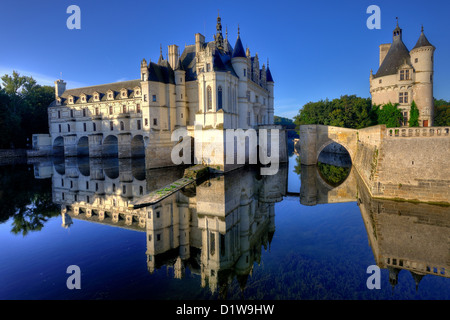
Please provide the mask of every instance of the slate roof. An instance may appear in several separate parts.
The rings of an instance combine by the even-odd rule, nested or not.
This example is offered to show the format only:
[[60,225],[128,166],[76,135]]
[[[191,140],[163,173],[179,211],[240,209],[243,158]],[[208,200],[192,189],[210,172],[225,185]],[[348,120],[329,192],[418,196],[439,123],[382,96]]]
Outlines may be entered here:
[[135,80],[131,80],[99,85],[70,89],[66,90],[61,96],[62,100],[62,104],[66,104],[68,96],[73,96],[75,100],[74,104],[81,103],[81,99],[80,98],[83,93],[87,95],[86,103],[94,102],[93,96],[95,92],[100,94],[100,101],[105,101],[107,97],[106,98],[106,93],[110,90],[114,92],[114,99],[121,99],[120,92],[121,89],[127,89],[128,94],[126,99],[134,97],[134,87],[140,87],[140,78]]
[[232,55],[233,58],[238,57],[242,57],[246,58],[246,54],[241,41],[240,36],[238,36]]
[[409,52],[407,48],[403,42],[400,36],[394,37],[394,38],[394,39],[392,44],[381,65],[378,71],[374,76],[374,78],[390,75],[396,74],[398,72],[398,68],[405,63],[410,64],[410,56]]
[[412,50],[416,49],[416,48],[428,46],[433,46],[428,40],[425,35],[423,31],[423,29],[421,33],[421,34],[416,44]]

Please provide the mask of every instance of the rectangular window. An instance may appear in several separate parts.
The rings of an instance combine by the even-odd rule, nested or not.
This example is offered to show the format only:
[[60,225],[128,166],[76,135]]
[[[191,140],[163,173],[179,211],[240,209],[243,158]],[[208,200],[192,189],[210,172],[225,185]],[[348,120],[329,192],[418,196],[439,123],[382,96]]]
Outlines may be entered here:
[[137,104],[136,107],[136,111],[137,113],[141,113],[141,109],[140,104]]
[[245,78],[246,76],[246,69],[244,67],[243,72]]
[[109,114],[112,115],[113,113],[113,107],[111,106],[109,106]]
[[87,130],[87,124],[85,123],[83,123],[83,129],[85,133]]
[[83,117],[86,117],[86,109],[83,109]]
[[59,128],[59,132],[62,132],[62,128],[60,123]]
[[112,121],[110,121],[110,130],[113,131],[114,129],[114,125]]
[[206,72],[210,72],[210,65],[209,62],[206,66]]
[[127,109],[126,105],[123,105],[122,110],[123,113],[127,113]]
[[399,95],[399,103],[408,103],[408,92],[400,92]]
[[61,118],[61,113],[62,112],[58,111],[58,118]]
[[410,80],[410,70],[405,70],[405,78],[406,80]]
[[95,115],[99,115],[99,109],[97,106],[95,109]]
[[145,126],[148,126],[148,118],[145,118],[144,121]]
[[141,120],[137,120],[137,130],[141,130]]
[[400,80],[405,80],[405,72],[406,71],[402,70],[400,72]]
[[152,95],[152,101],[155,102],[157,101],[156,96],[157,95]]
[[157,118],[154,118],[153,121],[153,125],[155,125],[156,127],[157,123]]

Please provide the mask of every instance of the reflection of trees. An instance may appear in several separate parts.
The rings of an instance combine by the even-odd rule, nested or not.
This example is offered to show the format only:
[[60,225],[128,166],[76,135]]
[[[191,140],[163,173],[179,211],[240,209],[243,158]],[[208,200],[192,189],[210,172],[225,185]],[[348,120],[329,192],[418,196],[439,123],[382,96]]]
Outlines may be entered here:
[[301,173],[301,165],[300,156],[298,156],[295,158],[296,164],[294,168],[294,172],[298,175],[302,174]]
[[15,234],[22,233],[23,237],[32,231],[40,231],[43,227],[45,222],[50,218],[59,215],[60,213],[57,205],[52,202],[52,197],[50,192],[43,192],[41,193],[37,193],[32,196],[28,205],[18,208],[13,217],[12,229],[11,232]]
[[24,235],[31,231],[37,231],[41,229],[46,221],[51,217],[59,214],[57,206],[52,203],[51,186],[51,180],[36,180],[33,175],[33,171],[28,170],[27,166],[5,166],[0,168],[0,223],[4,223],[12,217],[13,219],[13,227],[11,231],[16,234],[22,233]]
[[346,167],[340,167],[323,163],[319,162],[318,163],[318,169],[323,179],[332,186],[336,187],[345,181],[350,172],[350,168]]

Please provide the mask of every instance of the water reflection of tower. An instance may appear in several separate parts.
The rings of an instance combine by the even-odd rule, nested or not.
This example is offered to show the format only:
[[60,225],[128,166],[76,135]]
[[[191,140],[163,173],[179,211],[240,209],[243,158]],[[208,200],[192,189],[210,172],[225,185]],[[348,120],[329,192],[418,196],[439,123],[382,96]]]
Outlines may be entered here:
[[255,171],[248,168],[236,170],[225,175],[212,178],[189,190],[184,190],[149,208],[149,216],[147,224],[147,242],[148,268],[151,273],[164,265],[173,269],[176,278],[183,278],[186,266],[194,273],[200,274],[202,287],[208,286],[213,293],[219,290],[220,294],[225,296],[228,287],[235,277],[243,289],[255,262],[259,263],[261,258],[261,246],[267,249],[275,231],[274,215],[275,216],[274,204],[282,199],[286,192],[287,168],[282,166],[278,175],[259,177]]
[[450,278],[450,254],[448,236],[450,228],[450,208],[431,204],[403,202],[371,198],[357,175],[358,189],[358,203],[365,225],[369,241],[377,266],[389,270],[389,282],[393,289],[397,286],[400,273],[407,271],[411,274],[417,290],[424,276],[429,275]]

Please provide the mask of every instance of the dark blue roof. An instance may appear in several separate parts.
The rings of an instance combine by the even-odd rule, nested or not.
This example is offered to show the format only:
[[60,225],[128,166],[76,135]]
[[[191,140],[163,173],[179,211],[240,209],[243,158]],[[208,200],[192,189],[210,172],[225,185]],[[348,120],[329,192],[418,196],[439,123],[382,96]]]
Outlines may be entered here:
[[238,37],[232,54],[232,58],[239,57],[246,57],[245,51],[242,44],[240,37],[239,35]]
[[274,82],[274,81],[271,74],[269,67],[268,67],[266,71],[266,82]]

